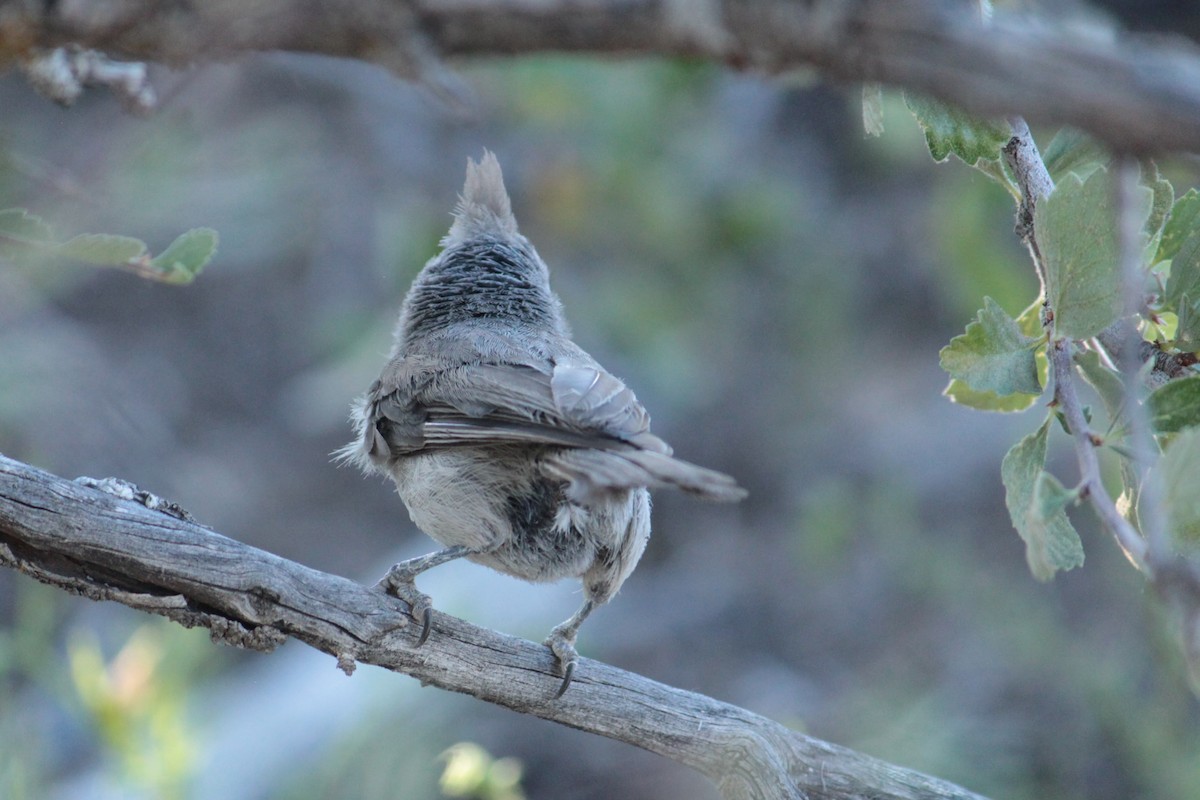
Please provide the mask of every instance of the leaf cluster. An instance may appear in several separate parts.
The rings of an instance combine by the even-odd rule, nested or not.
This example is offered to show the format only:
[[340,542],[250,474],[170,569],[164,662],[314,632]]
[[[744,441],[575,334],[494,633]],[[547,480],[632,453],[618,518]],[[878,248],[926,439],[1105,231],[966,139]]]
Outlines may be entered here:
[[[1130,324],[1138,329],[1146,351],[1194,365],[1200,345],[1200,195],[1194,187],[1179,196],[1154,163],[1143,163],[1140,181],[1119,221],[1117,177],[1105,150],[1083,134],[1070,129],[1060,131],[1045,149],[1044,164],[1054,184],[1051,192],[1033,202],[1031,250],[1043,289],[1015,319],[987,296],[976,318],[940,352],[940,364],[951,378],[944,394],[954,402],[987,411],[1020,412],[1038,403],[1049,383],[1046,353],[1055,342],[1069,342],[1073,352],[1072,373],[1095,390],[1109,420],[1104,435],[1088,431],[1091,440],[1119,460],[1122,482],[1118,510],[1137,528],[1145,469],[1131,458],[1127,398],[1141,395],[1161,454],[1154,468],[1160,473],[1168,531],[1177,547],[1185,553],[1200,545],[1200,376],[1189,367],[1168,375],[1153,375],[1155,358],[1148,360],[1132,393],[1099,339]],[[1066,510],[1084,497],[1086,480],[1069,489],[1045,469],[1048,440],[1055,427],[1071,433],[1053,397],[1041,425],[1011,448],[1000,468],[1012,523],[1025,544],[1030,571],[1040,580],[1083,564],[1083,546]],[[975,119],[938,101],[908,95],[905,102],[923,130],[931,156],[941,162],[953,155],[999,183],[1020,203],[1022,190],[1003,154],[1014,132],[1005,121]],[[1130,215],[1137,223],[1143,298],[1131,298],[1121,259],[1120,222],[1130,223]]]
[[64,240],[56,236],[50,225],[24,209],[12,208],[0,210],[0,259],[23,263],[41,264],[66,261],[123,269],[148,279],[175,285],[190,284],[215,255],[218,239],[216,231],[208,228],[194,228],[180,235],[158,255],[151,255],[147,243],[133,237],[111,234],[81,234]]

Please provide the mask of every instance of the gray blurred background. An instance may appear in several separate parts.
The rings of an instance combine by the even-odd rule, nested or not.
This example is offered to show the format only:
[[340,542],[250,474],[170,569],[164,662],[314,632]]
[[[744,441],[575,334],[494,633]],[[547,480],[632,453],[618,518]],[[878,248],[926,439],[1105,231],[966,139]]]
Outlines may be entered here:
[[[0,80],[0,207],[27,207],[62,233],[115,232],[145,238],[156,251],[193,225],[218,229],[220,253],[194,285],[178,289],[83,265],[0,266],[0,452],[65,476],[120,476],[179,503],[213,529],[321,570],[374,582],[396,559],[432,550],[388,485],[333,465],[328,454],[349,439],[348,404],[379,373],[402,294],[447,228],[468,156],[497,152],[522,229],[545,257],[579,343],[634,388],[680,456],[734,474],[752,493],[740,506],[707,505],[665,492],[655,498],[653,537],[638,572],[581,631],[582,654],[744,706],[811,734],[1005,798],[1200,798],[1200,719],[1166,618],[1087,510],[1076,511],[1088,565],[1042,586],[1031,578],[1004,506],[998,465],[1008,447],[1040,423],[1044,403],[1019,416],[984,415],[948,403],[936,353],[992,295],[1015,317],[1037,292],[1029,262],[1012,234],[1012,203],[1003,190],[960,164],[934,165],[899,98],[888,96],[885,137],[863,136],[857,87],[833,87],[799,75],[774,83],[698,64],[537,58],[463,66],[479,105],[467,116],[372,67],[312,57],[267,56],[183,73],[154,72],[163,108],[148,120],[129,117],[103,92],[62,111],[12,75]],[[698,775],[654,755],[362,667],[349,679],[328,658],[293,642],[270,656],[241,653],[123,607],[96,605],[0,572],[0,798],[438,798],[446,748],[465,741],[523,765],[520,786],[528,798],[716,798]],[[420,580],[438,608],[537,641],[577,607],[577,585],[531,586],[463,562],[436,569]],[[1064,436],[1052,441],[1052,467],[1068,485],[1078,477]],[[505,798],[502,760],[476,796]],[[1179,195],[1196,175],[1168,164]]]

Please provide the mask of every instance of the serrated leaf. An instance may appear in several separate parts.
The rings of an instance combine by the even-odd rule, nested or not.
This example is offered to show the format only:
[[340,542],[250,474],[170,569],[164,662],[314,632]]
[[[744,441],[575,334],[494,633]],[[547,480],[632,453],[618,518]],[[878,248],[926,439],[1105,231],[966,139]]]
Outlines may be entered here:
[[1200,297],[1200,229],[1192,231],[1188,237],[1182,242],[1172,258],[1170,272],[1166,283],[1163,300],[1165,310],[1178,310],[1180,298],[1185,295],[1192,297]]
[[151,261],[151,266],[162,273],[164,282],[180,284],[190,283],[211,260],[216,252],[218,241],[217,231],[207,228],[196,228],[188,231],[181,235],[160,254]]
[[146,255],[146,244],[140,240],[126,236],[107,234],[84,234],[75,237],[57,246],[54,251],[57,256],[96,265],[109,266],[119,266],[127,264]]
[[1037,476],[1034,483],[1032,502],[1026,514],[1026,522],[1029,534],[1026,553],[1027,562],[1036,579],[1050,580],[1056,571],[1073,569],[1084,564],[1084,553],[1080,539],[1065,513],[1067,505],[1076,501],[1080,494],[1078,490],[1068,490],[1052,475],[1043,469]]
[[953,153],[967,164],[974,166],[978,160],[998,160],[1001,149],[1012,137],[1011,127],[1005,122],[977,119],[958,109],[932,98],[905,92],[905,103],[916,118],[925,135],[930,152],[935,161],[943,162]]
[[1075,352],[1073,359],[1087,383],[1094,389],[1104,404],[1110,421],[1116,424],[1124,407],[1125,399],[1125,390],[1121,375],[1104,365],[1097,352],[1090,350],[1083,350]]
[[1035,578],[1045,581],[1053,577],[1055,572],[1080,566],[1083,562],[1082,545],[1064,510],[1065,502],[1058,504],[1066,490],[1044,471],[1047,436],[1051,420],[1047,419],[1036,432],[1025,437],[1006,454],[1001,467],[1002,480],[1006,490],[1006,504],[1013,524],[1026,545],[1026,560]]
[[976,390],[990,390],[1000,396],[1022,393],[1036,395],[1041,393],[1033,350],[1035,340],[1022,334],[1016,322],[990,297],[984,297],[984,308],[977,313],[976,320],[967,325],[965,333],[956,337],[940,351],[940,365],[947,373]]
[[1164,227],[1158,250],[1154,259],[1155,263],[1173,258],[1179,250],[1184,241],[1194,232],[1200,229],[1200,193],[1194,187],[1174,202],[1168,219]]
[[[1067,506],[1079,498],[1079,490],[1068,490],[1051,474],[1043,469],[1035,480],[1032,504],[1027,515],[1028,521],[1042,534],[1047,536],[1051,533],[1043,526],[1058,513],[1065,510]],[[1082,550],[1079,557],[1082,564]]]
[[[1035,207],[1034,220],[1037,241],[1045,262],[1047,295],[1055,316],[1054,322],[1056,334],[1075,339],[1090,338],[1118,319],[1124,303],[1118,259],[1117,230],[1112,179],[1105,170],[1097,170],[1085,181],[1070,173]],[[1153,192],[1139,186],[1136,198],[1139,229],[1143,228],[1150,211]]]
[[1146,400],[1153,429],[1158,433],[1174,433],[1189,427],[1200,425],[1200,374],[1173,380],[1153,391]]
[[1048,172],[1056,183],[1072,171],[1084,179],[1098,168],[1106,165],[1109,159],[1109,153],[1094,140],[1075,128],[1062,128],[1053,138],[1046,148],[1043,159]]
[[884,133],[883,114],[883,100],[882,87],[877,83],[864,83],[862,89],[862,114],[864,130],[867,136],[878,137]]
[[0,254],[6,254],[23,247],[49,244],[53,242],[53,232],[50,226],[37,216],[29,214],[25,209],[12,208],[0,210]]
[[1176,542],[1194,546],[1200,539],[1200,428],[1193,427],[1184,430],[1174,436],[1156,468],[1160,471],[1169,530]]

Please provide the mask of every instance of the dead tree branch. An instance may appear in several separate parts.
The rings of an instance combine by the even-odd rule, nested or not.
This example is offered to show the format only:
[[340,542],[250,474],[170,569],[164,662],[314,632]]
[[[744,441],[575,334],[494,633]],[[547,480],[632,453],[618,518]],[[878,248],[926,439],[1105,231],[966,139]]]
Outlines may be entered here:
[[183,625],[208,627],[216,641],[267,651],[291,637],[329,654],[349,674],[357,661],[404,673],[426,683],[641,747],[701,771],[718,785],[724,797],[828,800],[869,797],[892,800],[983,799],[948,783],[797,733],[775,722],[705,696],[675,688],[584,658],[570,691],[556,701],[557,677],[553,657],[546,647],[477,627],[435,611],[431,638],[416,649],[417,631],[400,600],[346,579],[313,570],[213,532],[192,521],[120,497],[0,456],[0,563],[42,581],[97,600],[110,600],[167,617]]
[[550,52],[691,57],[770,74],[813,66],[830,78],[851,82],[878,82],[922,91],[984,115],[1022,114],[1033,121],[1070,124],[1088,131],[1120,152],[1200,150],[1200,54],[1189,43],[1133,37],[1107,37],[999,10],[985,26],[971,4],[944,0],[548,0],[268,0],[249,4],[235,0],[212,0],[202,3],[162,3],[151,0],[64,0],[54,3],[0,0],[0,60],[38,58],[51,49],[68,46],[99,50],[111,56],[181,66],[276,50],[348,57],[382,65],[406,77],[438,83],[441,59]]

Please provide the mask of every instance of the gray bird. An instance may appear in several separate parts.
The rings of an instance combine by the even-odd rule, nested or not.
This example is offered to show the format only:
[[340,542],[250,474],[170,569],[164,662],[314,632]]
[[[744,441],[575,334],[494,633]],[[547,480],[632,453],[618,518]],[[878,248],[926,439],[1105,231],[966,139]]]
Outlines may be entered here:
[[650,534],[650,488],[672,487],[710,499],[732,502],[746,495],[731,477],[673,458],[670,446],[649,431],[649,416],[632,391],[571,340],[559,300],[549,287],[548,269],[529,241],[518,231],[497,159],[487,150],[478,164],[468,159],[465,185],[441,253],[424,265],[403,302],[391,355],[379,379],[354,404],[351,417],[358,437],[338,453],[345,462],[392,477],[414,523],[445,549],[396,564],[378,585],[407,602],[423,629],[419,643],[425,642],[430,626],[430,600],[416,589],[414,579],[420,572],[460,557],[530,582],[580,577],[585,599],[576,613],[554,628],[545,642],[560,661],[562,676],[558,697],[569,687],[578,659],[574,644],[580,625],[596,607],[609,601],[636,566]]

